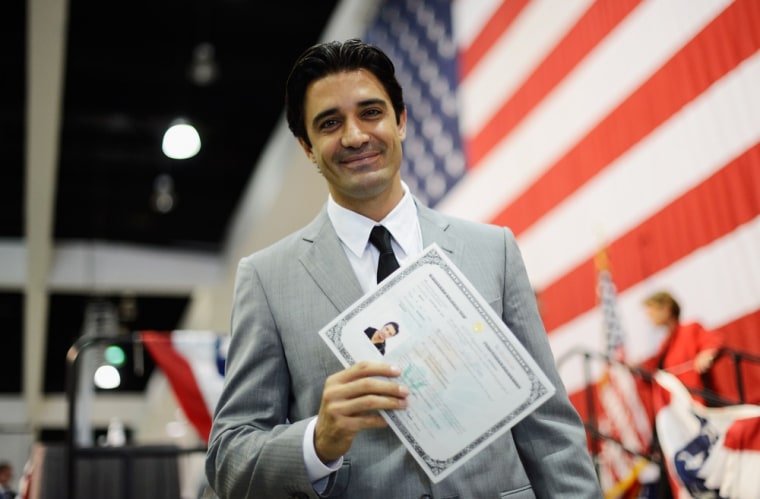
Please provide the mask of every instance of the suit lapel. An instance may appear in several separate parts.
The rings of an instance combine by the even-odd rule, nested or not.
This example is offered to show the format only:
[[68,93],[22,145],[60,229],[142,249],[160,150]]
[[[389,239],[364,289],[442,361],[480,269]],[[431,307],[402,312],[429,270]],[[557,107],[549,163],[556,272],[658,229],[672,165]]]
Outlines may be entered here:
[[[339,311],[344,310],[361,297],[363,293],[338,237],[323,206],[322,210],[312,222],[304,228],[301,241],[306,247],[298,258],[310,276]],[[455,263],[463,254],[462,250],[463,244],[448,233],[449,223],[445,217],[415,200],[417,207],[424,248],[433,243],[437,243]]]
[[335,306],[340,311],[344,310],[362,296],[363,292],[356,278],[324,207],[318,216],[304,229],[302,241],[307,246],[299,259],[309,274],[325,295]]
[[462,255],[463,242],[453,237],[448,231],[450,225],[448,220],[439,213],[417,202],[416,201],[423,242],[423,249],[433,243],[437,243],[455,263]]

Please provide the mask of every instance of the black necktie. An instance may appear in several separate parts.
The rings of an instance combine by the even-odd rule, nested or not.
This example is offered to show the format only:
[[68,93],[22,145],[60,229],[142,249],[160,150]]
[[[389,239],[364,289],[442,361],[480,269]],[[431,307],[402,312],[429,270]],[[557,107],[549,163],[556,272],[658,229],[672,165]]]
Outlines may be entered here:
[[391,235],[385,227],[381,225],[375,225],[371,231],[369,240],[380,252],[377,273],[377,282],[379,283],[400,266],[396,258],[391,245]]

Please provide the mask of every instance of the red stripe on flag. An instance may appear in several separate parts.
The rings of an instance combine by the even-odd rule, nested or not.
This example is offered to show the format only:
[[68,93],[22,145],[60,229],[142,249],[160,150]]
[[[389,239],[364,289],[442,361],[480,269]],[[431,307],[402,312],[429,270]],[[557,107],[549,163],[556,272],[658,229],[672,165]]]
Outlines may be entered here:
[[[754,312],[720,327],[720,330],[723,334],[725,338],[725,347],[745,351],[756,356],[760,356],[760,309]],[[760,374],[760,365],[756,365],[757,373]],[[760,377],[757,381],[758,388],[760,389]],[[760,399],[753,402],[754,403],[760,404]]]
[[743,451],[747,450],[760,451],[760,417],[749,418],[737,420],[733,423],[726,432],[724,446],[731,449]]
[[639,4],[641,0],[601,0],[594,3],[556,47],[525,81],[512,97],[505,102],[480,131],[465,140],[468,165],[474,167],[564,78],[568,74]]
[[212,420],[200,389],[197,384],[192,368],[185,358],[173,348],[170,332],[142,331],[141,337],[150,354],[167,378],[173,389],[178,403],[188,419],[203,440],[207,442],[211,430]]
[[[645,83],[599,124],[549,170],[490,221],[497,225],[508,225],[518,235],[529,227],[643,138],[726,74],[760,49],[760,36],[757,29],[760,24],[760,3],[753,0],[740,0],[728,7]],[[733,42],[730,46],[726,44],[727,39]]]
[[[737,375],[733,360],[728,354],[719,357],[709,372],[710,388],[727,400],[755,404],[760,404],[760,364],[743,360]],[[760,308],[716,329],[725,339],[725,347],[731,349],[748,353],[755,356],[760,356]],[[738,383],[738,375],[741,375],[743,398],[740,394]]]
[[[696,250],[730,233],[742,225],[760,216],[760,192],[757,188],[760,183],[760,143],[754,146],[703,182],[672,202],[662,210],[610,244],[608,250],[611,260],[627,264],[614,269],[615,281],[619,292],[639,283]],[[551,331],[596,306],[594,259],[588,259],[540,292],[543,319],[547,330]],[[678,237],[661,237],[665,234],[678,235]],[[691,227],[688,232],[679,229],[687,226]]]
[[491,17],[470,45],[459,55],[460,73],[460,80],[464,80],[474,67],[475,67],[501,36],[511,25],[518,16],[524,7],[528,4],[528,0],[516,0],[512,1],[504,1]]

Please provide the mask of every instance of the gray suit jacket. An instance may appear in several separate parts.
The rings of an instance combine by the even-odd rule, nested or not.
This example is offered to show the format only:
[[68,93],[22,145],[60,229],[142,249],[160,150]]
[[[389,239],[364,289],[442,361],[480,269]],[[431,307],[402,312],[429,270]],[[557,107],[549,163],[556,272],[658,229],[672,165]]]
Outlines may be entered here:
[[[318,413],[325,378],[343,367],[316,333],[363,294],[324,208],[310,224],[273,245],[242,259],[237,270],[231,338],[224,389],[215,413],[206,464],[210,484],[221,498],[246,498],[317,497],[305,473],[302,443],[307,420]],[[559,378],[518,247],[509,229],[450,218],[417,203],[424,247],[436,242],[489,302],[558,388],[555,396],[440,483],[432,484],[390,429],[362,431],[344,458],[343,468],[332,475],[324,496],[354,499],[435,497],[440,498],[583,498],[602,496],[587,449],[584,430]]]

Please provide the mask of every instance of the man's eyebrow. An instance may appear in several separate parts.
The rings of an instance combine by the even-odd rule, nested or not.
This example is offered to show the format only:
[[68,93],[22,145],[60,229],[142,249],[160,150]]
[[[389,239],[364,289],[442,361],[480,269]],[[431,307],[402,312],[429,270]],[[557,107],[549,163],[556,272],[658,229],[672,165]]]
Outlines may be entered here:
[[367,99],[359,102],[358,105],[360,107],[368,107],[374,105],[378,105],[384,108],[387,108],[387,103],[384,99],[378,98],[370,98],[372,99]]
[[[379,98],[370,98],[358,102],[357,107],[362,108],[371,107],[369,106],[377,105],[387,109],[388,105],[387,101],[383,99]],[[338,108],[329,108],[317,114],[312,120],[312,126],[316,127],[321,120],[338,112]]]
[[337,108],[331,108],[321,112],[314,116],[312,120],[312,127],[316,128],[319,122],[323,119],[327,117],[336,113],[337,113]]

